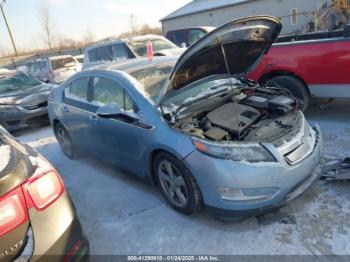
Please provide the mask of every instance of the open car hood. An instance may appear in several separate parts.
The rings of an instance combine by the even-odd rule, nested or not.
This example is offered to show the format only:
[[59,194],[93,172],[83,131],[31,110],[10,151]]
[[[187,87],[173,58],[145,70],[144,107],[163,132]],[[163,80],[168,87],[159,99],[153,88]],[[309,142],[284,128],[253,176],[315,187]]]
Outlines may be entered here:
[[224,25],[217,28],[206,35],[191,46],[181,55],[164,85],[157,104],[164,104],[168,98],[170,98],[196,85],[191,84],[204,78],[216,75],[223,75],[229,77],[242,75],[252,71],[269,49],[272,44],[277,38],[282,28],[280,21],[276,18],[268,16],[255,16],[232,21]]

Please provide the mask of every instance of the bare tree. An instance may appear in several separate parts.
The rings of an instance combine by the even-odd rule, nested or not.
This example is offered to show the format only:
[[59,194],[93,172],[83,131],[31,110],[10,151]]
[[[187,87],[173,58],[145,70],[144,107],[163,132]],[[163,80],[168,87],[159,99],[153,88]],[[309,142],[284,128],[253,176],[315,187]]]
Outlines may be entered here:
[[38,11],[41,24],[44,35],[44,40],[47,45],[49,49],[52,49],[54,45],[55,38],[54,31],[54,26],[49,4],[45,1],[41,1]]
[[91,30],[88,29],[85,33],[83,37],[82,44],[85,45],[91,44],[93,41],[94,43],[95,37],[91,31]]
[[152,34],[157,35],[162,35],[162,31],[160,27],[151,27],[151,26],[147,24],[143,24],[139,29],[137,32],[138,35]]

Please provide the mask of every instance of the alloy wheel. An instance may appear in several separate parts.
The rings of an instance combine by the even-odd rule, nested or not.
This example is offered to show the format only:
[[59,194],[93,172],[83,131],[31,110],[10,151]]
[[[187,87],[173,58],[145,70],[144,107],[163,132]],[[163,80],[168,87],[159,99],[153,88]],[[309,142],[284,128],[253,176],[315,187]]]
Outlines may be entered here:
[[67,132],[64,128],[60,127],[59,126],[56,130],[56,136],[59,143],[64,153],[68,156],[73,156],[73,147],[71,141]]
[[176,206],[183,207],[187,206],[189,193],[184,179],[181,173],[178,169],[174,164],[167,160],[162,160],[158,168],[158,175],[161,186],[167,198]]

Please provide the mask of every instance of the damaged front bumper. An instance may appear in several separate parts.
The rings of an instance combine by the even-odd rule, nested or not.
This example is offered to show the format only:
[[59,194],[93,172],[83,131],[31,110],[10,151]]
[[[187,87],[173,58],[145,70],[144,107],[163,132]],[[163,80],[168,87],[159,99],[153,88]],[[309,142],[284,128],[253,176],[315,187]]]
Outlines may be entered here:
[[[322,174],[323,160],[323,140],[320,128],[316,126],[317,140],[312,153],[296,164],[292,165],[285,160],[283,156],[277,157],[278,161],[275,163],[256,163],[238,162],[210,157],[196,151],[191,154],[185,159],[201,189],[206,209],[212,214],[217,217],[230,217],[235,219],[239,219],[260,214],[271,212],[287,204],[307,190],[313,183],[319,179]],[[223,199],[217,189],[226,188],[238,189],[246,195],[251,196],[257,196],[265,194],[265,198],[254,198],[238,201]]]
[[47,106],[44,106],[33,109],[27,109],[19,105],[14,106],[10,107],[5,111],[0,111],[0,123],[6,130],[11,131],[17,130],[25,128],[29,126],[35,122],[48,122],[47,111]]

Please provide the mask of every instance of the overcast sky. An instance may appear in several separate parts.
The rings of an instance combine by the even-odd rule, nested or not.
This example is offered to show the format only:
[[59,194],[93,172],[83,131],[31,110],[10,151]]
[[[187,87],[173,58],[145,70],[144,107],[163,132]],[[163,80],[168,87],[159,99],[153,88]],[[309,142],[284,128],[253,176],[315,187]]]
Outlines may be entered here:
[[[132,13],[137,17],[137,21],[139,25],[146,23],[153,26],[160,26],[159,20],[173,11],[191,1],[189,0],[94,0],[43,0],[49,3],[53,18],[56,30],[59,34],[68,38],[81,39],[89,29],[97,39],[119,34],[128,30],[129,17]],[[41,0],[7,0],[3,7],[6,14],[14,36],[18,48],[43,47],[42,34],[38,12]],[[11,42],[2,17],[0,17],[0,48],[11,48]]]

